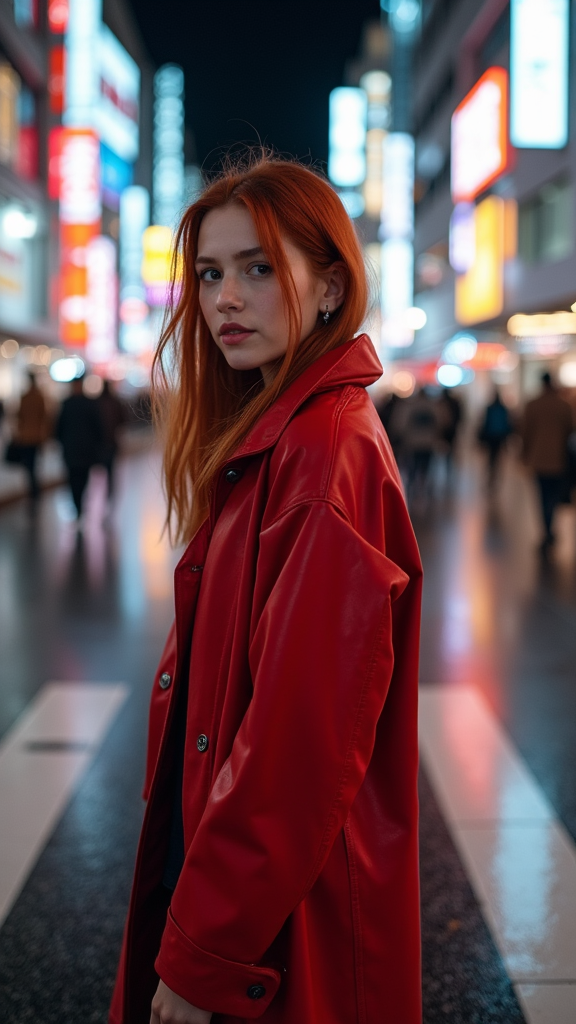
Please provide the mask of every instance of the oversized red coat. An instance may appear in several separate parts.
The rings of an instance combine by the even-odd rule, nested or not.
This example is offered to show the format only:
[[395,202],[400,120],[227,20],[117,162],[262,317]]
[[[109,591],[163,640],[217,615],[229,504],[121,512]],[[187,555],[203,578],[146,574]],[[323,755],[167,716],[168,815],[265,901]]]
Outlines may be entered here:
[[[265,413],[219,475],[208,520],[190,543],[175,572],[175,620],[154,681],[151,707],[145,815],[120,967],[110,1017],[111,1024],[147,1024],[158,976],[185,1000],[214,1012],[213,1024],[233,1024],[258,1018],[267,1024],[420,1024],[420,955],[417,847],[417,678],[421,577],[419,556],[390,446],[365,387],[382,373],[370,339],[364,334],[318,358]],[[183,799],[186,860],[170,902],[162,883],[174,789],[174,729],[188,687]]]

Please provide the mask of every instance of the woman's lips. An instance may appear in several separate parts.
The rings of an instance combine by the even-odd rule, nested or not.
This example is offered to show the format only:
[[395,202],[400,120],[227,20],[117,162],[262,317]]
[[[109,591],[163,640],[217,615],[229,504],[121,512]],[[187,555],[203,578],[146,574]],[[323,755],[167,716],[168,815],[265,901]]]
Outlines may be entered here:
[[220,330],[220,337],[225,345],[236,345],[241,343],[251,336],[255,331],[239,327],[237,328],[231,328],[227,327]]

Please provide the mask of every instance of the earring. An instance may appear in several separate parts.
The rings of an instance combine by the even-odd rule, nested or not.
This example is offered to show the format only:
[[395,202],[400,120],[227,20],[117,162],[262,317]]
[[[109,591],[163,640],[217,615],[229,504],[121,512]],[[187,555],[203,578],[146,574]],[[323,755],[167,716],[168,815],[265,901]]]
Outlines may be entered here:
[[323,317],[324,323],[326,325],[327,325],[329,320],[330,314],[328,305],[326,305],[326,311]]

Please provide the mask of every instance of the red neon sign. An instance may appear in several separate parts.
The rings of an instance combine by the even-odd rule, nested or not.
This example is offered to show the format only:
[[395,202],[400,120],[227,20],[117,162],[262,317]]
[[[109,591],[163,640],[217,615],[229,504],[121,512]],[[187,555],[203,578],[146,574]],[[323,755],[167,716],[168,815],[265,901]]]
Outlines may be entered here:
[[504,68],[495,66],[488,69],[454,111],[451,126],[451,178],[452,198],[455,203],[472,200],[509,169],[511,162],[508,127],[508,72]]

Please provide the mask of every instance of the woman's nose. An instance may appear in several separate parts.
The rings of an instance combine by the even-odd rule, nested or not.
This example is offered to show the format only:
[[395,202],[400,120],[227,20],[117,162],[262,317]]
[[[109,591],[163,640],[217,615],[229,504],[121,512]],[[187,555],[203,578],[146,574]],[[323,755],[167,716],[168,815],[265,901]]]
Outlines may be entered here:
[[243,302],[238,284],[233,278],[229,278],[223,277],[217,298],[217,307],[220,312],[224,312],[231,309],[239,309],[243,307]]

